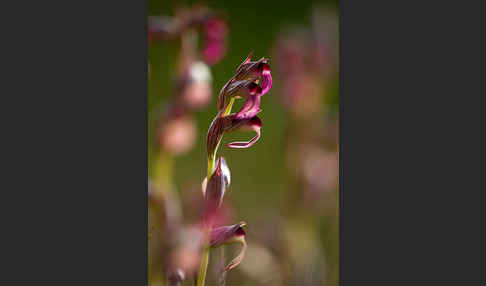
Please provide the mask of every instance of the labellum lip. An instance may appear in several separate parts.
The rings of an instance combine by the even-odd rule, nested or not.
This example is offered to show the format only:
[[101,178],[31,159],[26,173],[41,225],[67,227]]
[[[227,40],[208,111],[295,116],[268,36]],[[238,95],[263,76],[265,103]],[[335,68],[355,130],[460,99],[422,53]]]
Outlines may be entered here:
[[[207,141],[207,147],[208,155],[211,156],[214,154],[216,147],[220,142],[224,132],[241,131],[254,131],[257,135],[248,141],[238,141],[227,144],[227,147],[234,148],[247,148],[255,144],[259,139],[261,135],[262,120],[257,116],[247,117],[245,116],[255,114],[260,111],[257,103],[258,110],[254,110],[244,111],[243,115],[241,114],[235,114],[223,117],[217,117],[213,122],[208,132]],[[259,97],[258,96],[251,98],[258,101],[259,101]]]
[[247,245],[245,238],[246,233],[243,229],[243,226],[246,226],[246,222],[241,222],[234,225],[215,228],[211,231],[210,238],[210,246],[214,248],[225,244],[238,243],[242,243],[242,248],[239,254],[226,266],[226,271],[230,270],[234,268],[241,262],[245,255]]
[[228,147],[233,148],[246,148],[250,147],[258,141],[261,135],[261,129],[262,123],[259,117],[255,116],[248,121],[243,125],[238,128],[240,130],[251,130],[256,132],[256,136],[254,137],[250,140],[245,142],[246,141],[240,141],[234,142],[227,144]]

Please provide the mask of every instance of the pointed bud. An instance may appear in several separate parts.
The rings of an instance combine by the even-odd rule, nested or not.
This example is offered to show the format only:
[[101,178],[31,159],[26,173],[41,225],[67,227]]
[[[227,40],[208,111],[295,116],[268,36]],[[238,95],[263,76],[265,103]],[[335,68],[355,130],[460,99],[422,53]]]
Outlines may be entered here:
[[238,243],[242,243],[242,248],[239,254],[226,266],[226,270],[230,270],[236,267],[244,258],[247,246],[245,238],[246,234],[242,227],[247,225],[244,221],[234,225],[215,228],[211,231],[210,238],[210,247],[215,248],[227,244]]
[[203,193],[205,197],[206,203],[205,211],[206,217],[210,216],[221,206],[225,192],[230,183],[230,172],[225,160],[223,157],[219,157],[216,168],[211,176],[207,182],[204,190],[203,188]]

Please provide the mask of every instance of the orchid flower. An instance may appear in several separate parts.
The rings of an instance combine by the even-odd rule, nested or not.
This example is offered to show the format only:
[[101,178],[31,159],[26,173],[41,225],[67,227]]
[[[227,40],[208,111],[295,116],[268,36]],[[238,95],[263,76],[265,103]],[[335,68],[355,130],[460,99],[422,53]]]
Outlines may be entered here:
[[257,135],[248,141],[242,141],[234,142],[227,144],[227,147],[234,148],[247,148],[252,146],[256,142],[257,142],[261,135],[261,130],[262,124],[261,120],[258,116],[248,117],[242,117],[237,114],[232,114],[232,115],[221,117],[217,117],[214,119],[208,132],[207,141],[207,152],[210,157],[214,156],[216,150],[225,132],[240,131],[254,131]]
[[[216,151],[225,132],[229,132],[237,130],[246,131],[254,131],[257,135],[250,140],[234,142],[227,144],[227,147],[234,148],[248,148],[257,142],[261,135],[261,130],[262,124],[260,118],[256,116],[260,111],[261,97],[272,87],[272,79],[267,59],[263,58],[255,62],[251,61],[252,52],[240,65],[236,70],[236,74],[229,80],[221,90],[218,100],[218,114],[211,124],[208,132],[206,141],[207,145],[208,159],[211,163],[208,166],[214,163]],[[230,114],[233,101],[238,98],[245,98],[246,100],[241,109],[234,114]],[[212,170],[208,169],[208,174],[212,174]]]
[[268,92],[272,86],[272,79],[270,66],[268,64],[268,60],[262,57],[259,61],[253,62],[251,61],[252,53],[250,54],[240,65],[237,69],[235,75],[223,87],[220,92],[218,100],[218,109],[219,111],[223,110],[228,103],[231,98],[235,93],[235,89],[237,90],[243,87],[248,87],[249,84],[256,81],[261,77],[261,91],[260,96],[262,96]]
[[227,244],[240,243],[242,244],[242,248],[240,252],[226,267],[227,271],[232,269],[236,267],[244,258],[247,246],[245,238],[246,234],[242,227],[247,225],[244,221],[234,225],[215,228],[211,231],[210,238],[210,247],[215,248]]

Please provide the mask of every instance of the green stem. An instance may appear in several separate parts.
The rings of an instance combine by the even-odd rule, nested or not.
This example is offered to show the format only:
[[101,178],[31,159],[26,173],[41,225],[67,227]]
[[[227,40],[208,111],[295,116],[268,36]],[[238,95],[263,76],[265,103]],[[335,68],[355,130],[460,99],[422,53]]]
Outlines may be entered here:
[[200,267],[198,276],[197,285],[198,286],[204,286],[205,284],[205,279],[208,265],[209,257],[209,246],[205,246],[202,254]]

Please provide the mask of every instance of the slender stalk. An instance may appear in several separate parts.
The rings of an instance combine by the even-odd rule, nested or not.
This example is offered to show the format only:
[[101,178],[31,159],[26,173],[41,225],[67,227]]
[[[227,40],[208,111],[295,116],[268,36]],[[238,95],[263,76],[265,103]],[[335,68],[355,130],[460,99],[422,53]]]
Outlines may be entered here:
[[205,284],[205,279],[208,265],[209,259],[209,247],[207,246],[205,246],[203,250],[200,267],[198,275],[197,286],[204,286]]

